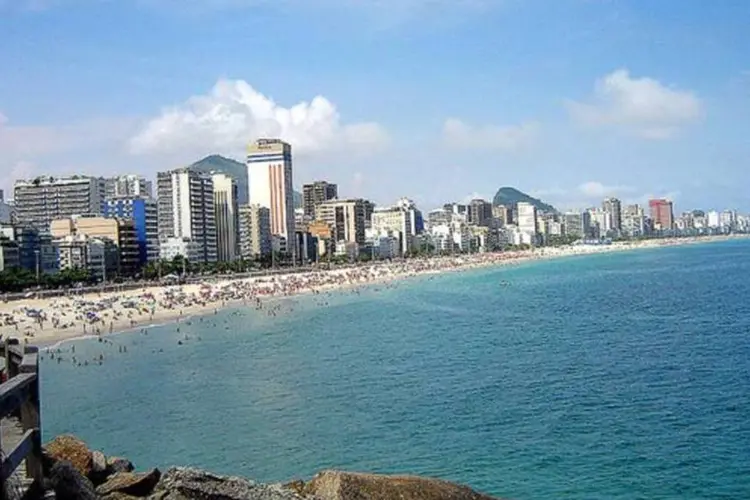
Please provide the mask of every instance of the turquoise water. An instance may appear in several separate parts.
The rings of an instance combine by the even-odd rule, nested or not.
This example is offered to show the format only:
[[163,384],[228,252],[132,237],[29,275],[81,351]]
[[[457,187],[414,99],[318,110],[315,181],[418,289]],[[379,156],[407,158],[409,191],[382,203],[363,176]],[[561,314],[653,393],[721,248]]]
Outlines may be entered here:
[[310,476],[322,468],[432,475],[469,484],[489,493],[515,499],[736,499],[750,496],[750,242],[731,242],[582,257],[402,281],[394,288],[375,287],[354,293],[283,300],[276,316],[241,307],[177,328],[173,325],[117,336],[114,347],[87,340],[75,343],[79,359],[104,354],[104,364],[80,367],[43,361],[44,436],[72,432],[108,453],[129,456],[139,468],[183,464],[270,481]]

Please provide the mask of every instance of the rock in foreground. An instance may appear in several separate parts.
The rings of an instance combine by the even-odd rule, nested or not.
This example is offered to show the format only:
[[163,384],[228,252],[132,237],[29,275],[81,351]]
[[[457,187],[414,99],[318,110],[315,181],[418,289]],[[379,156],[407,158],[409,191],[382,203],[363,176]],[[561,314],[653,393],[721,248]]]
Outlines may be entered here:
[[332,471],[318,473],[310,482],[295,481],[285,486],[259,483],[243,478],[218,475],[192,468],[174,467],[162,475],[158,469],[141,473],[133,472],[133,464],[123,458],[109,457],[98,451],[91,451],[85,443],[72,436],[60,436],[45,446],[45,486],[55,492],[57,500],[312,500],[496,500],[489,496],[478,493],[467,487],[441,480],[411,476],[392,476]]
[[298,500],[302,498],[292,491],[277,485],[260,484],[243,478],[235,477],[221,476],[190,468],[171,468],[163,475],[150,499],[151,500],[202,500],[206,499],[237,500]]
[[304,494],[317,500],[474,500],[496,500],[491,497],[478,493],[467,487],[441,480],[411,476],[392,476],[332,471],[324,471],[313,478],[310,482],[306,483],[303,489]]

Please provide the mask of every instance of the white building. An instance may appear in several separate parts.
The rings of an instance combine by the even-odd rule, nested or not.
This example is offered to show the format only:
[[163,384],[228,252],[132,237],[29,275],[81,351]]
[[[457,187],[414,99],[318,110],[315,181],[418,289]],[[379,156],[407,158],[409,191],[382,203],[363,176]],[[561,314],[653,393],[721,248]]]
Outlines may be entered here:
[[[293,194],[293,181],[292,152],[290,144],[284,142],[278,139],[259,139],[248,146],[247,164],[249,181],[249,203],[258,205],[270,209],[271,229],[272,236],[288,241],[294,239],[295,229],[295,218]],[[297,245],[289,245],[290,251],[294,251]]]
[[231,177],[223,173],[213,173],[212,178],[217,240],[217,260],[223,262],[230,262],[236,259],[239,252],[238,235],[239,225],[238,190],[236,181]]
[[148,199],[153,197],[152,181],[147,181],[143,176],[128,174],[105,179],[105,195],[107,199],[123,197],[139,197]]
[[736,216],[735,212],[730,210],[725,210],[720,213],[719,218],[719,224],[722,229],[726,231],[733,229],[734,227]]
[[199,262],[203,262],[203,258],[202,247],[188,238],[172,237],[160,241],[160,259],[170,261],[179,256],[185,257],[190,263]]
[[528,234],[534,245],[537,239],[537,210],[534,205],[526,202],[519,202],[517,205],[518,220],[517,225],[520,232]]
[[707,224],[709,228],[718,228],[721,226],[720,219],[720,214],[716,211],[711,211],[707,213]]
[[60,270],[71,269],[85,269],[89,271],[94,278],[101,279],[106,278],[106,263],[107,245],[105,241],[97,238],[90,238],[82,234],[75,234],[53,240],[53,244],[57,250],[58,260],[58,266]]
[[355,260],[359,255],[359,246],[356,242],[341,241],[336,242],[335,255],[340,256],[345,256],[351,260]]
[[372,215],[371,229],[375,235],[379,237],[390,236],[396,238],[399,242],[399,254],[404,255],[410,251],[413,247],[414,228],[412,211],[397,206],[386,208],[376,208]]
[[217,262],[217,233],[213,181],[210,174],[193,171],[188,168],[182,168],[167,172],[158,172],[157,177],[159,240],[163,241],[171,238],[188,239],[200,248],[200,256],[195,262]]
[[597,237],[605,237],[612,229],[611,223],[612,219],[611,215],[609,212],[595,208],[589,210],[591,223],[598,231]]

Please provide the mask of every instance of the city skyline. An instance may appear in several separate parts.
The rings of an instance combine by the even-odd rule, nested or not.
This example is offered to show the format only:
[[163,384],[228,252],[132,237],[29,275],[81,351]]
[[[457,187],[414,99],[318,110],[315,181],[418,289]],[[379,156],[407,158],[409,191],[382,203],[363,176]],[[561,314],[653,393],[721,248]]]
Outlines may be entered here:
[[142,175],[183,166],[213,152],[242,160],[246,142],[258,136],[277,136],[295,145],[295,187],[322,178],[335,180],[344,192],[386,204],[406,194],[423,206],[437,206],[445,199],[490,198],[499,186],[516,186],[561,208],[595,205],[607,195],[644,204],[650,197],[668,197],[681,207],[750,209],[743,187],[750,182],[750,145],[742,138],[750,113],[750,77],[744,33],[750,14],[742,4],[664,1],[657,7],[638,0],[531,2],[478,0],[459,6],[452,2],[359,2],[356,7],[339,0],[302,2],[291,0],[280,6],[258,1],[204,2],[200,10],[179,11],[175,2],[164,0],[113,3],[24,1],[0,3],[3,51],[0,63],[9,70],[0,83],[0,168],[5,174],[0,186],[9,192],[11,179],[44,175],[133,173]]

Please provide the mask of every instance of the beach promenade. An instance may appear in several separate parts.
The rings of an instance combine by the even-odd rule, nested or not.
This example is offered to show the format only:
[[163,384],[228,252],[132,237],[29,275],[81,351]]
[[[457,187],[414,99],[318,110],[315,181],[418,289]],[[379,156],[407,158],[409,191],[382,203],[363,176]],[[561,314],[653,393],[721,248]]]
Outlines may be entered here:
[[651,240],[636,243],[603,245],[583,245],[560,247],[544,247],[532,250],[437,257],[376,263],[354,267],[342,268],[200,283],[177,286],[155,286],[127,291],[22,300],[0,303],[0,332],[40,346],[48,346],[65,340],[86,336],[103,336],[127,330],[142,329],[155,325],[181,320],[187,317],[213,313],[224,307],[241,304],[260,306],[264,299],[308,293],[315,293],[428,274],[471,269],[489,266],[506,266],[536,260],[704,242],[725,240],[733,237],[711,237]]

